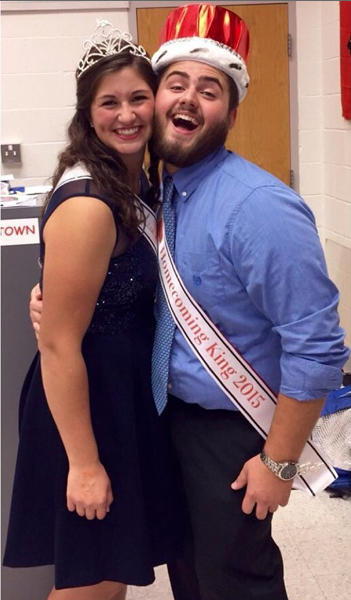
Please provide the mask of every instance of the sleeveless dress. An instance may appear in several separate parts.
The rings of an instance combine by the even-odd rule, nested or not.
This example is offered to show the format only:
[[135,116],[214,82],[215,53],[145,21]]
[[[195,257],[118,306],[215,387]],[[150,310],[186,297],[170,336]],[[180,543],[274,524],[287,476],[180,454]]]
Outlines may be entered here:
[[[181,523],[173,481],[168,443],[155,407],[151,390],[151,357],[154,333],[154,293],[158,275],[156,258],[146,238],[142,236],[122,254],[111,259],[90,325],[83,340],[82,350],[88,373],[91,417],[100,457],[111,481],[114,500],[104,520],[88,520],[66,509],[66,490],[68,463],[65,451],[47,403],[42,383],[39,353],[35,358],[25,379],[20,402],[20,438],[4,564],[13,568],[55,564],[55,585],[57,589],[92,585],[107,580],[142,586],[154,582],[153,567],[175,558],[179,551]],[[72,196],[92,196],[107,203],[95,190],[92,180],[82,179],[66,183],[55,191],[44,215],[42,228],[57,206]],[[44,261],[45,247],[41,239],[41,257]]]

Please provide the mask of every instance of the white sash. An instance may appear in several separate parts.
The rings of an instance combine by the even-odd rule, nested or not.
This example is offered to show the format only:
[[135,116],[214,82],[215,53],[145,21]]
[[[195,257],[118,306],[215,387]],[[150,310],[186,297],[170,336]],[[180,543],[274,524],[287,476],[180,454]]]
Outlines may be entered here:
[[[166,239],[163,219],[160,219],[158,234],[158,249],[160,276],[162,285],[169,309],[176,324],[191,348],[204,367],[226,395],[256,429],[264,439],[268,436],[277,400],[275,395],[261,378],[222,334],[189,293],[179,275],[169,250]],[[313,496],[320,492],[336,479],[337,475],[321,451],[315,447],[309,438],[300,457],[300,463],[318,463],[319,467],[295,478],[294,483],[294,488],[306,491]]]
[[[138,226],[139,231],[144,235],[157,256],[157,221],[155,213],[143,201],[140,197],[134,194],[139,201],[143,212],[143,217],[145,220],[145,226],[143,223]],[[72,181],[88,179],[92,180],[90,173],[82,163],[78,163],[71,168],[66,169],[59,181],[54,191],[58,189],[63,185]],[[141,212],[140,207],[136,205],[136,210],[140,218],[141,216]]]
[[[147,206],[139,196],[137,196],[143,210],[145,219],[145,225],[142,224],[138,226],[139,231],[143,234],[151,246],[156,256],[157,256],[157,219],[155,214],[150,207]],[[137,212],[140,213],[140,211],[137,206]]]

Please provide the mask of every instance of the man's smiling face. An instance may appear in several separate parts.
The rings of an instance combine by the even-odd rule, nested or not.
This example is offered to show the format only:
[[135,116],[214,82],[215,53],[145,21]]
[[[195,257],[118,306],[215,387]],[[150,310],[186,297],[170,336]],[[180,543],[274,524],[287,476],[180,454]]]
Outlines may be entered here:
[[234,123],[234,111],[229,112],[229,88],[227,76],[219,70],[207,64],[191,60],[177,62],[168,67],[162,76],[156,98],[155,110],[156,108],[154,134],[156,149],[160,157],[168,164],[179,168],[194,164],[215,150],[225,142],[229,129]]

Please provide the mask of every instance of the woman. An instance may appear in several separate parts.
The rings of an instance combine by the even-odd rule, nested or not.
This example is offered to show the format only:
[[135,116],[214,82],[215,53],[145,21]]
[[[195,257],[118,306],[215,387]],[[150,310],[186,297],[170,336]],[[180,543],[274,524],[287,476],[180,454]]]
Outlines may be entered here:
[[137,195],[147,196],[154,207],[158,196],[156,163],[152,171],[154,185],[150,190],[142,170],[145,148],[152,132],[156,80],[144,49],[133,45],[128,34],[122,34],[106,22],[101,22],[77,70],[77,109],[69,128],[69,144],[61,155],[53,180],[53,190],[43,217],[41,243],[43,305],[38,355],[29,372],[23,389],[20,410],[20,441],[4,565],[15,567],[55,564],[55,585],[48,600],[119,600],[125,597],[125,584],[148,585],[154,580],[153,566],[168,561],[177,552],[179,528],[165,442],[151,393],[150,366],[154,329],[153,306],[157,267],[154,251],[144,235],[146,211]]

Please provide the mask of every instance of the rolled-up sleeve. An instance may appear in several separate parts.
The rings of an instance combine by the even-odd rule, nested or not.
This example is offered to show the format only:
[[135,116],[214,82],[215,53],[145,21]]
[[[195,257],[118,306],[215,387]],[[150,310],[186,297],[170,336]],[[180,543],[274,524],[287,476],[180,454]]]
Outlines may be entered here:
[[[287,396],[300,400],[310,400],[323,398],[331,391],[340,387],[342,383],[342,373],[340,368],[331,366],[283,353],[281,359],[282,381],[280,391]],[[299,387],[296,386],[299,382]]]
[[241,233],[233,241],[233,250],[238,260],[238,271],[252,302],[271,324],[271,329],[279,336],[281,345],[281,381],[280,392],[299,400],[318,399],[342,384],[342,369],[350,353],[344,343],[345,331],[340,327],[338,312],[339,292],[328,276],[324,255],[319,239],[312,212],[299,196],[285,187],[268,186],[255,190],[242,205],[236,219],[236,231]]

